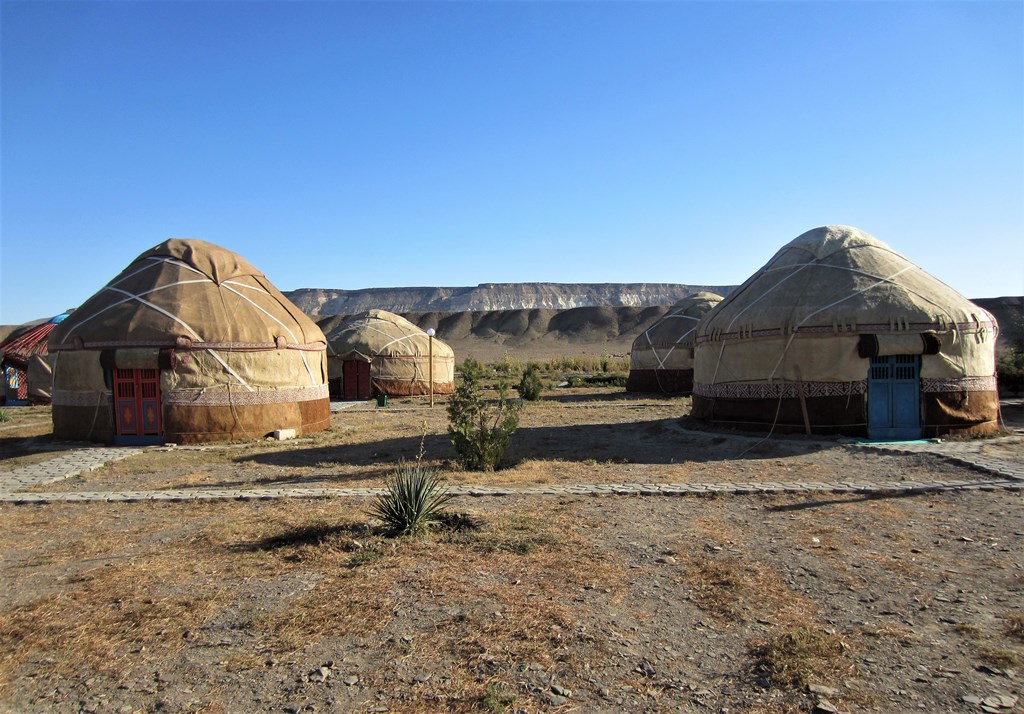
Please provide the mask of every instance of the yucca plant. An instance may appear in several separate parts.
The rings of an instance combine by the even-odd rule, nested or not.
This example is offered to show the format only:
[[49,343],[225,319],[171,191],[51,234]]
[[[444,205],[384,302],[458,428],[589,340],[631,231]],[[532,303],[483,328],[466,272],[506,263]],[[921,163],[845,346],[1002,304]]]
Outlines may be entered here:
[[386,478],[386,492],[378,497],[371,507],[368,513],[382,522],[388,535],[397,536],[419,534],[441,520],[443,506],[455,497],[449,493],[444,481],[434,468],[425,466],[418,461],[414,463],[400,462],[397,468]]
[[12,418],[8,410],[4,408],[0,408],[0,422],[6,422],[11,421]]

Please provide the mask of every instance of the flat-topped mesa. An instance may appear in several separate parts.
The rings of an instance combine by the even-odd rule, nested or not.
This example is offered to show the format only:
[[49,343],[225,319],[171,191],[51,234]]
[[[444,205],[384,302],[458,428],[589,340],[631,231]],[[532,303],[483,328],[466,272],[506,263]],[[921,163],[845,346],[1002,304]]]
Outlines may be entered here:
[[583,307],[632,307],[669,306],[690,295],[705,290],[725,295],[731,287],[657,283],[483,283],[474,287],[406,287],[353,290],[323,289],[298,289],[285,294],[301,309],[316,319],[336,314],[352,315],[374,309],[381,309],[396,313],[437,312],[489,312],[505,310],[553,309],[562,310]]

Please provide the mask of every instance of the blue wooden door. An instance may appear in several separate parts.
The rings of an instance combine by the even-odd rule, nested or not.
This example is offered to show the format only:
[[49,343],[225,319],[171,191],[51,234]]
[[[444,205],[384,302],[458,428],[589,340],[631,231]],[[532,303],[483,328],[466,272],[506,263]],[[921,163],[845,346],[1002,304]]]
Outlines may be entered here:
[[871,358],[868,380],[868,438],[879,440],[905,440],[921,438],[920,409],[920,357],[916,355],[894,355]]

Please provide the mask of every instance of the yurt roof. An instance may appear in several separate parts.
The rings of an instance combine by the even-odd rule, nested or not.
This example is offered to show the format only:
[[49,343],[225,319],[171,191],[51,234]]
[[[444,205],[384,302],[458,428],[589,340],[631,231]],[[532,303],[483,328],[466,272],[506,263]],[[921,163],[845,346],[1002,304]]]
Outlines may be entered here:
[[991,315],[872,235],[850,226],[823,226],[804,233],[779,250],[770,261],[724,299],[698,327],[698,340],[736,336],[758,337],[794,333],[858,331],[917,331],[946,330],[955,324],[961,329],[996,326]]
[[346,360],[362,360],[369,361],[378,356],[427,356],[432,348],[435,357],[454,354],[448,345],[434,337],[431,349],[429,336],[417,326],[401,316],[382,310],[372,310],[350,317],[332,328],[327,327],[328,355]]
[[0,359],[16,363],[25,366],[33,355],[48,355],[47,340],[50,333],[67,315],[63,314],[41,324],[35,324],[27,329],[15,333],[5,342],[0,345]]
[[82,341],[86,347],[162,346],[185,342],[218,345],[222,348],[263,349],[279,346],[323,348],[324,338],[320,329],[270,282],[265,275],[236,253],[206,241],[191,239],[170,239],[142,253],[111,281],[69,316],[51,335],[51,346]]
[[701,291],[680,300],[667,312],[634,340],[632,350],[677,346],[688,348],[694,345],[697,324],[704,315],[723,300],[722,296],[709,292]]

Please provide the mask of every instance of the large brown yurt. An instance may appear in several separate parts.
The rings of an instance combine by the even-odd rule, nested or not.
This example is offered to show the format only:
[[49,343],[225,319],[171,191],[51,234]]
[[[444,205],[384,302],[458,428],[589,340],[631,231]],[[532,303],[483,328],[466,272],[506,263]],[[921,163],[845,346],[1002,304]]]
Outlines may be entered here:
[[317,325],[277,290],[263,274],[237,254],[205,241],[173,238],[145,252],[51,332],[49,346],[53,361],[53,417],[55,438],[134,443],[174,442],[181,443],[260,438],[278,429],[293,429],[298,433],[320,431],[329,425],[330,409],[326,378],[326,340]]
[[334,394],[343,399],[367,399],[375,395],[403,396],[428,394],[433,379],[433,394],[450,394],[454,389],[454,352],[448,345],[431,336],[403,317],[383,310],[371,310],[336,322],[322,322],[328,345],[328,372]]
[[991,315],[871,235],[847,226],[827,226],[808,231],[791,242],[699,322],[697,332],[692,417],[738,428],[858,435],[878,439],[908,439],[952,433],[986,434],[997,430],[999,411],[995,373],[996,322]]
[[627,391],[669,394],[691,394],[693,386],[693,362],[696,328],[699,320],[723,299],[720,295],[708,292],[698,292],[679,301],[664,315],[634,340],[630,354],[630,369],[626,385]]

